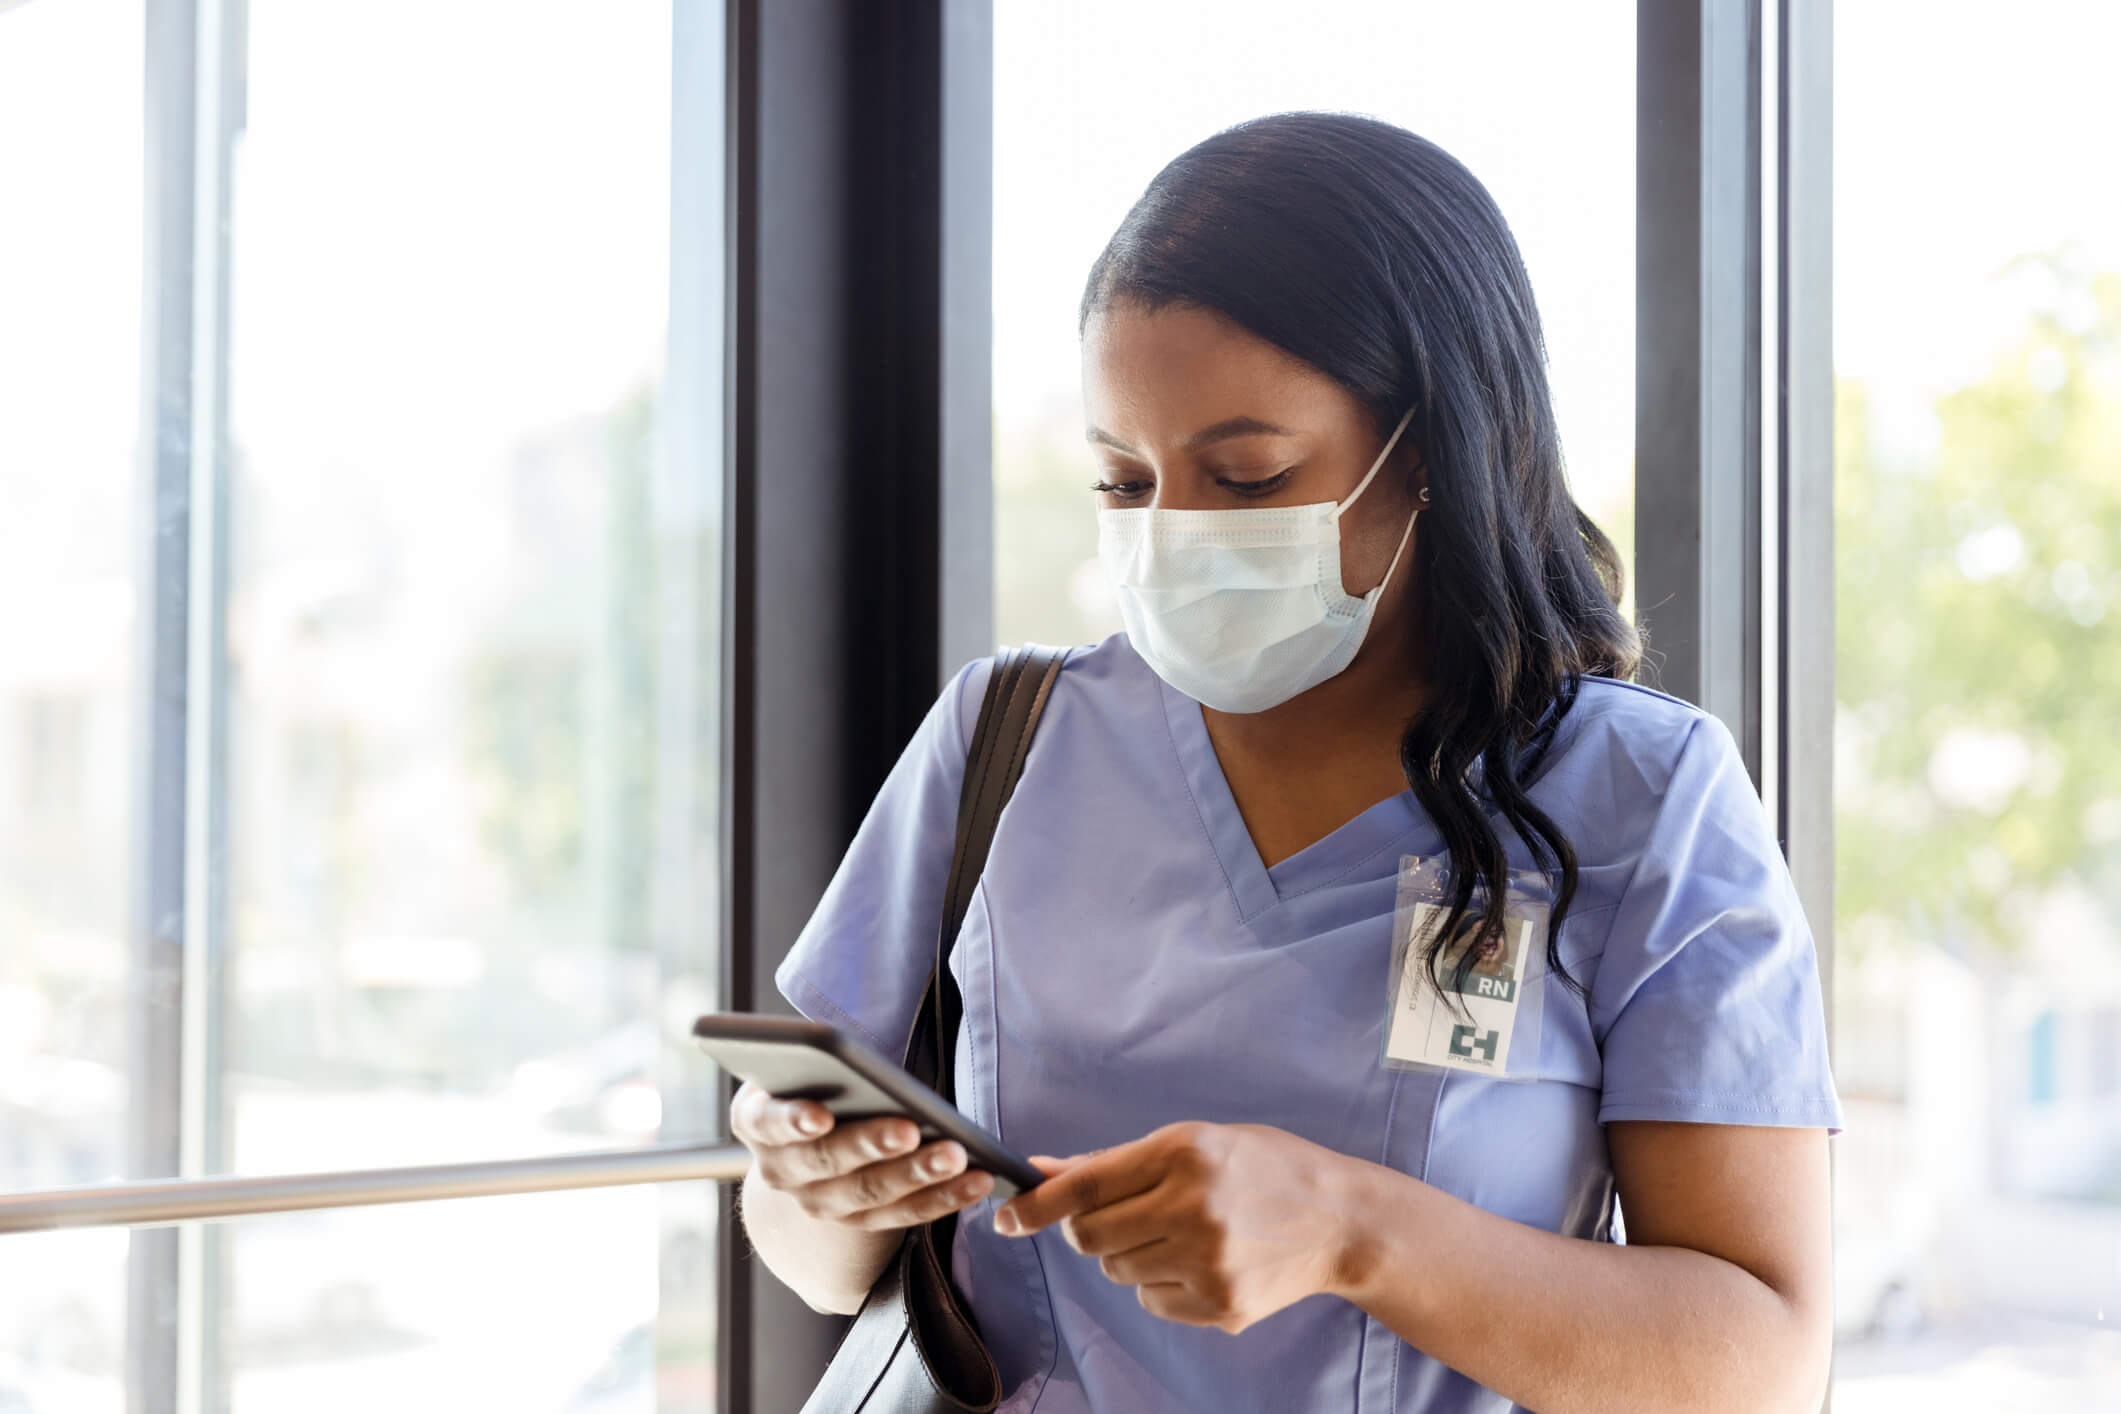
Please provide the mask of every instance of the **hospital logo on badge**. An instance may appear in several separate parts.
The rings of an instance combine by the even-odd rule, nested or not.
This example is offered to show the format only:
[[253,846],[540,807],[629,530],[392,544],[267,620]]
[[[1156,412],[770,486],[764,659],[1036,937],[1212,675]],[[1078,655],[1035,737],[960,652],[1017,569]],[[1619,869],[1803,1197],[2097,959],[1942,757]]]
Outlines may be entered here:
[[1434,937],[1449,912],[1435,904],[1419,903],[1412,908],[1407,935],[1402,940],[1401,983],[1386,1045],[1388,1060],[1498,1074],[1506,1072],[1531,938],[1529,918],[1506,916],[1502,938],[1482,945],[1462,969],[1477,937],[1479,919],[1468,919],[1465,932],[1437,958],[1445,990],[1436,988],[1417,942]]
[[1473,1027],[1461,1024],[1453,1028],[1450,1044],[1451,1054],[1471,1059],[1478,1050],[1488,1062],[1493,1063],[1500,1033],[1494,1030],[1478,1031]]

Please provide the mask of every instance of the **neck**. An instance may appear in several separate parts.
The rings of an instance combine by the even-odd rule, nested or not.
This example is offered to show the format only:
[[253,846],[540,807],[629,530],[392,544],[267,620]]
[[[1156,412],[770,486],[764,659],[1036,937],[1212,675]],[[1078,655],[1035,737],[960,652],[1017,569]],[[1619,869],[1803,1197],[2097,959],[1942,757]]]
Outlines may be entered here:
[[1399,744],[1408,722],[1430,696],[1418,666],[1406,651],[1406,628],[1402,622],[1374,623],[1364,645],[1346,670],[1282,704],[1259,713],[1231,714],[1203,706],[1203,715],[1219,754],[1270,763],[1293,774],[1373,766],[1399,780]]
[[1408,786],[1400,764],[1400,741],[1406,725],[1426,698],[1397,634],[1369,642],[1345,671],[1283,704],[1259,714],[1230,714],[1202,707],[1204,724],[1236,804],[1263,865],[1269,868],[1331,833],[1370,806],[1403,793]]

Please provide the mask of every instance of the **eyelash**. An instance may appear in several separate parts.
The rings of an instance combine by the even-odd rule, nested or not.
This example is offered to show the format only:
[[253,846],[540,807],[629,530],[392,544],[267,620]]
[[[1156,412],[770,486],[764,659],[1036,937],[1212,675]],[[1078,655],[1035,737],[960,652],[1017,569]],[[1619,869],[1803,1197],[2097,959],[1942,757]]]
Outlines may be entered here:
[[[1292,466],[1264,479],[1249,482],[1218,478],[1219,484],[1242,496],[1261,497],[1271,494],[1282,487],[1295,470]],[[1124,482],[1115,484],[1100,480],[1093,483],[1091,489],[1100,494],[1113,495],[1125,500],[1139,499],[1154,483],[1142,481]]]

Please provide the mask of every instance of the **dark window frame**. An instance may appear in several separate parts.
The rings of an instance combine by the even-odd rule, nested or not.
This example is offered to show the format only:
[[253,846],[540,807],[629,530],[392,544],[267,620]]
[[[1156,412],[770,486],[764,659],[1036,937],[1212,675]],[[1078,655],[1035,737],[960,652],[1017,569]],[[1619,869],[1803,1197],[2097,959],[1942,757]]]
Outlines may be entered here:
[[1834,428],[1832,346],[1832,0],[1638,0],[1636,596],[1653,651],[1643,679],[1714,712],[1729,728],[1768,810],[1814,938],[1830,1034],[1833,1011]]
[[[723,643],[725,1003],[735,1009],[786,1013],[772,974],[814,907],[870,801],[952,671],[993,649],[991,435],[992,10],[990,0],[728,0],[728,324]],[[718,1351],[723,1410],[796,1410],[803,1403],[843,1324],[810,1311],[755,1260],[734,1225],[737,1189],[725,1190]]]

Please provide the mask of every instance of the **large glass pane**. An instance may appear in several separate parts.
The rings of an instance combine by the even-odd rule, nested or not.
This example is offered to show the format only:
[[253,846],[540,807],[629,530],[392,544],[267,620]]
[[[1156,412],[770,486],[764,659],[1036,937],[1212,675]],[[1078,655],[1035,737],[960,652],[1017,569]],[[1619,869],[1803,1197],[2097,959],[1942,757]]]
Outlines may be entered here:
[[712,1122],[666,1123],[664,1081],[710,1079],[674,1042],[713,978],[711,621],[702,604],[715,546],[664,451],[671,400],[712,398],[716,381],[671,388],[664,371],[670,280],[671,0],[334,7],[256,0],[249,6],[248,94],[233,183],[227,703],[227,1037],[223,1099],[234,1169],[249,1172],[423,1162],[634,1142]]
[[[142,154],[140,5],[119,0],[82,0],[0,12],[0,315],[0,691],[0,1190],[101,1181],[124,1168],[128,864],[137,694],[134,436],[140,330]],[[0,1247],[0,1411],[117,1407],[116,1367],[102,1358],[124,1298],[125,1234],[7,1240]]]
[[2121,10],[2051,0],[2012,7],[2004,23],[1958,26],[1921,3],[1836,6],[1837,716],[1836,1046],[1849,1129],[1837,1142],[1838,1412],[2113,1409],[2121,1383],[2121,741],[2121,188],[2104,178],[2117,129],[2105,85],[2121,34]]
[[[714,1407],[713,1310],[716,1195],[711,1184],[675,1184],[257,1217],[205,1230],[222,1244],[228,1299],[221,1312],[218,1393],[203,1406],[239,1414],[373,1414],[373,1410],[520,1410],[543,1414],[703,1414]],[[118,1414],[125,1406],[120,1385],[128,1234],[120,1229],[0,1238],[0,1312],[11,1334],[0,1354],[0,1414]]]
[[[133,1172],[294,1171],[545,1153],[711,1134],[719,1125],[712,1070],[681,1042],[692,1015],[714,1005],[716,659],[720,10],[693,0],[200,5],[202,53],[183,23],[156,24],[147,55],[138,0],[0,6],[0,636],[0,1191],[94,1182]],[[371,1215],[311,1214],[173,1236],[105,1231],[0,1239],[0,1411],[119,1410],[130,1357],[138,1410],[322,1407],[452,1390],[437,1407],[702,1408],[710,1398],[715,1190],[686,1186]],[[159,352],[193,484],[153,501],[135,431],[143,306],[171,315]],[[196,160],[173,155],[194,125],[162,115],[169,168],[143,172],[142,76],[197,76]],[[142,190],[159,192],[198,246],[170,288],[142,292]],[[144,857],[164,870],[150,929],[170,963],[143,974],[125,946]],[[148,701],[142,608],[153,608],[184,681]],[[155,1141],[127,1151],[127,1052],[161,1088],[129,1117]],[[149,514],[162,551],[191,551],[191,571],[146,584]],[[140,820],[151,764],[164,807]],[[670,328],[678,288],[692,323]]]
[[1135,198],[1163,164],[1217,129],[1252,116],[1299,108],[1361,111],[1422,133],[1461,159],[1496,197],[1520,244],[1539,301],[1571,486],[1578,501],[1632,560],[1634,248],[1634,5],[1538,0],[1472,6],[1455,0],[1333,0],[1307,6],[1260,0],[1152,4],[1086,1],[996,6],[994,285],[997,620],[1002,641],[1085,642],[1119,628],[1095,558],[1094,463],[1084,442],[1075,312],[1090,265]]
[[[234,1299],[224,1316],[231,1414],[373,1414],[373,1410],[517,1410],[542,1414],[649,1414],[713,1409],[712,1222],[717,1205],[711,1185],[637,1187],[284,1215],[244,1220],[225,1229]],[[683,1210],[694,1215],[691,1227],[665,1230],[661,1214]],[[688,1338],[656,1340],[681,1319]]]
[[124,1409],[123,1359],[129,1234],[121,1230],[88,1230],[0,1237],[0,1363],[0,1414],[117,1414]]

